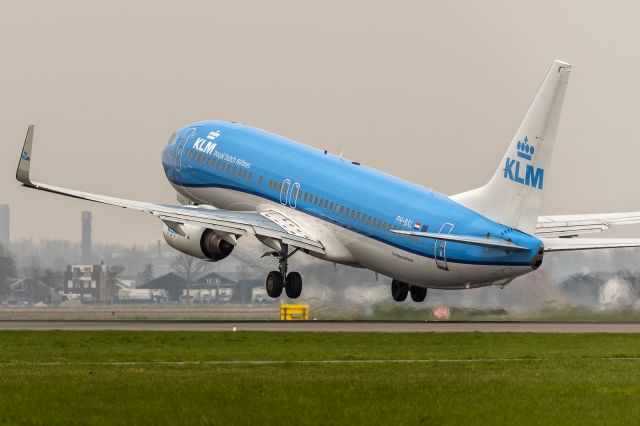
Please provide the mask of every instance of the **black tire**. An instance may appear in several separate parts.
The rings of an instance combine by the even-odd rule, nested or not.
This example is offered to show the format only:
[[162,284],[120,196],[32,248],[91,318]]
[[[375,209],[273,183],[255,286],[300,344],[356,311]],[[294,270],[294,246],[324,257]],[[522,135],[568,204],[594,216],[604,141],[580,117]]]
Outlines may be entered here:
[[286,276],[285,287],[285,291],[287,296],[292,299],[296,299],[300,296],[302,289],[302,280],[301,275],[297,272],[291,272]]
[[391,287],[392,298],[396,301],[399,302],[405,301],[408,294],[409,288],[407,284],[394,279],[392,282]]
[[415,302],[422,302],[425,300],[427,293],[427,288],[420,287],[413,285],[411,285],[409,290],[411,295],[411,299]]
[[271,271],[268,275],[266,281],[266,290],[268,295],[273,298],[278,298],[282,293],[284,285],[283,281],[283,277],[281,273],[277,271]]

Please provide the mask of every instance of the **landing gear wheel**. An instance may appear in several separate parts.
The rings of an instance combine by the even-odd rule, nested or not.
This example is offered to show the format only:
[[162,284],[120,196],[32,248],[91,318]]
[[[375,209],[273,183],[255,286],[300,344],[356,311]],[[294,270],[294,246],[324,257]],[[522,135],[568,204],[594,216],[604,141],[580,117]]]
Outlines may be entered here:
[[297,272],[290,272],[286,278],[285,285],[285,289],[286,295],[290,298],[295,299],[299,297],[301,293],[302,289],[302,280],[301,275]]
[[405,300],[408,294],[409,288],[408,284],[399,281],[394,279],[392,282],[391,287],[392,298],[397,302],[401,302]]
[[412,285],[409,289],[411,295],[411,299],[415,302],[422,302],[425,300],[427,293],[427,288],[417,287],[419,286]]
[[267,275],[266,286],[266,290],[268,295],[273,298],[279,298],[283,290],[283,277],[281,273],[277,271],[272,271]]

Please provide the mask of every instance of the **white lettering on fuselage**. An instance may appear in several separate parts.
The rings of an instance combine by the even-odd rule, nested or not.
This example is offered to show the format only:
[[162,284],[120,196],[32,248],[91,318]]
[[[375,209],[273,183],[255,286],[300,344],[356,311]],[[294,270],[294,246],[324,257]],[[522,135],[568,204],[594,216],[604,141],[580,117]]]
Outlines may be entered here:
[[226,161],[230,163],[238,165],[245,168],[249,168],[251,167],[251,163],[243,159],[224,153],[218,151],[214,151],[216,152],[213,152],[213,156],[217,159]]
[[397,216],[395,220],[395,223],[399,225],[404,227],[411,228],[413,225],[413,220],[406,217],[401,216]]
[[192,148],[207,155],[211,155],[217,159],[229,162],[248,169],[251,167],[251,163],[245,160],[216,150],[218,144],[214,142],[217,138],[221,136],[221,132],[218,130],[209,132],[205,140],[205,138],[198,137]]
[[194,143],[193,148],[206,154],[212,154],[217,144],[202,138],[197,138],[197,139]]
[[221,134],[219,130],[209,132],[206,138],[198,137],[194,143],[193,148],[199,151],[209,155],[213,153],[217,145],[217,143],[212,142],[218,138]]

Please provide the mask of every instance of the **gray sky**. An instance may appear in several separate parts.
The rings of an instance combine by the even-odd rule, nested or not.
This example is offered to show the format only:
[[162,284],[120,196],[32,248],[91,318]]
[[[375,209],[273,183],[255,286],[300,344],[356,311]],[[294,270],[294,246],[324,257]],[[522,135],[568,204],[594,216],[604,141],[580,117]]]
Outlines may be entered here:
[[[4,1],[0,13],[0,163],[0,203],[12,204],[12,238],[80,238],[80,211],[90,208],[94,215],[94,241],[145,243],[161,238],[160,221],[138,213],[22,189],[13,176],[27,124],[36,123],[33,176],[40,181],[116,196],[159,202],[175,202],[175,196],[161,171],[160,154],[173,129],[200,119],[228,119],[262,127],[319,148],[338,152],[376,168],[448,194],[479,186],[491,176],[553,59],[562,59],[574,65],[546,190],[543,214],[640,210],[636,179],[640,148],[635,126],[640,115],[640,28],[637,24],[640,8],[637,2],[519,1],[382,2],[362,1],[259,1],[101,2],[73,1]],[[622,234],[640,237],[640,228],[634,226]]]

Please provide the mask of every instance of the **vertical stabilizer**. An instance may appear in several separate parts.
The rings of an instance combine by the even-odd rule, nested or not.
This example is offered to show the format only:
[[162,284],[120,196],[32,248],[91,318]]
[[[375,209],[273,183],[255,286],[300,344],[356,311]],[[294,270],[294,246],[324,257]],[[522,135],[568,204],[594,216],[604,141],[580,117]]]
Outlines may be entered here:
[[452,196],[454,201],[487,217],[494,221],[528,233],[534,233],[543,194],[549,179],[547,168],[551,158],[561,111],[570,72],[571,65],[561,61],[554,61],[495,173],[487,184],[479,188]]

